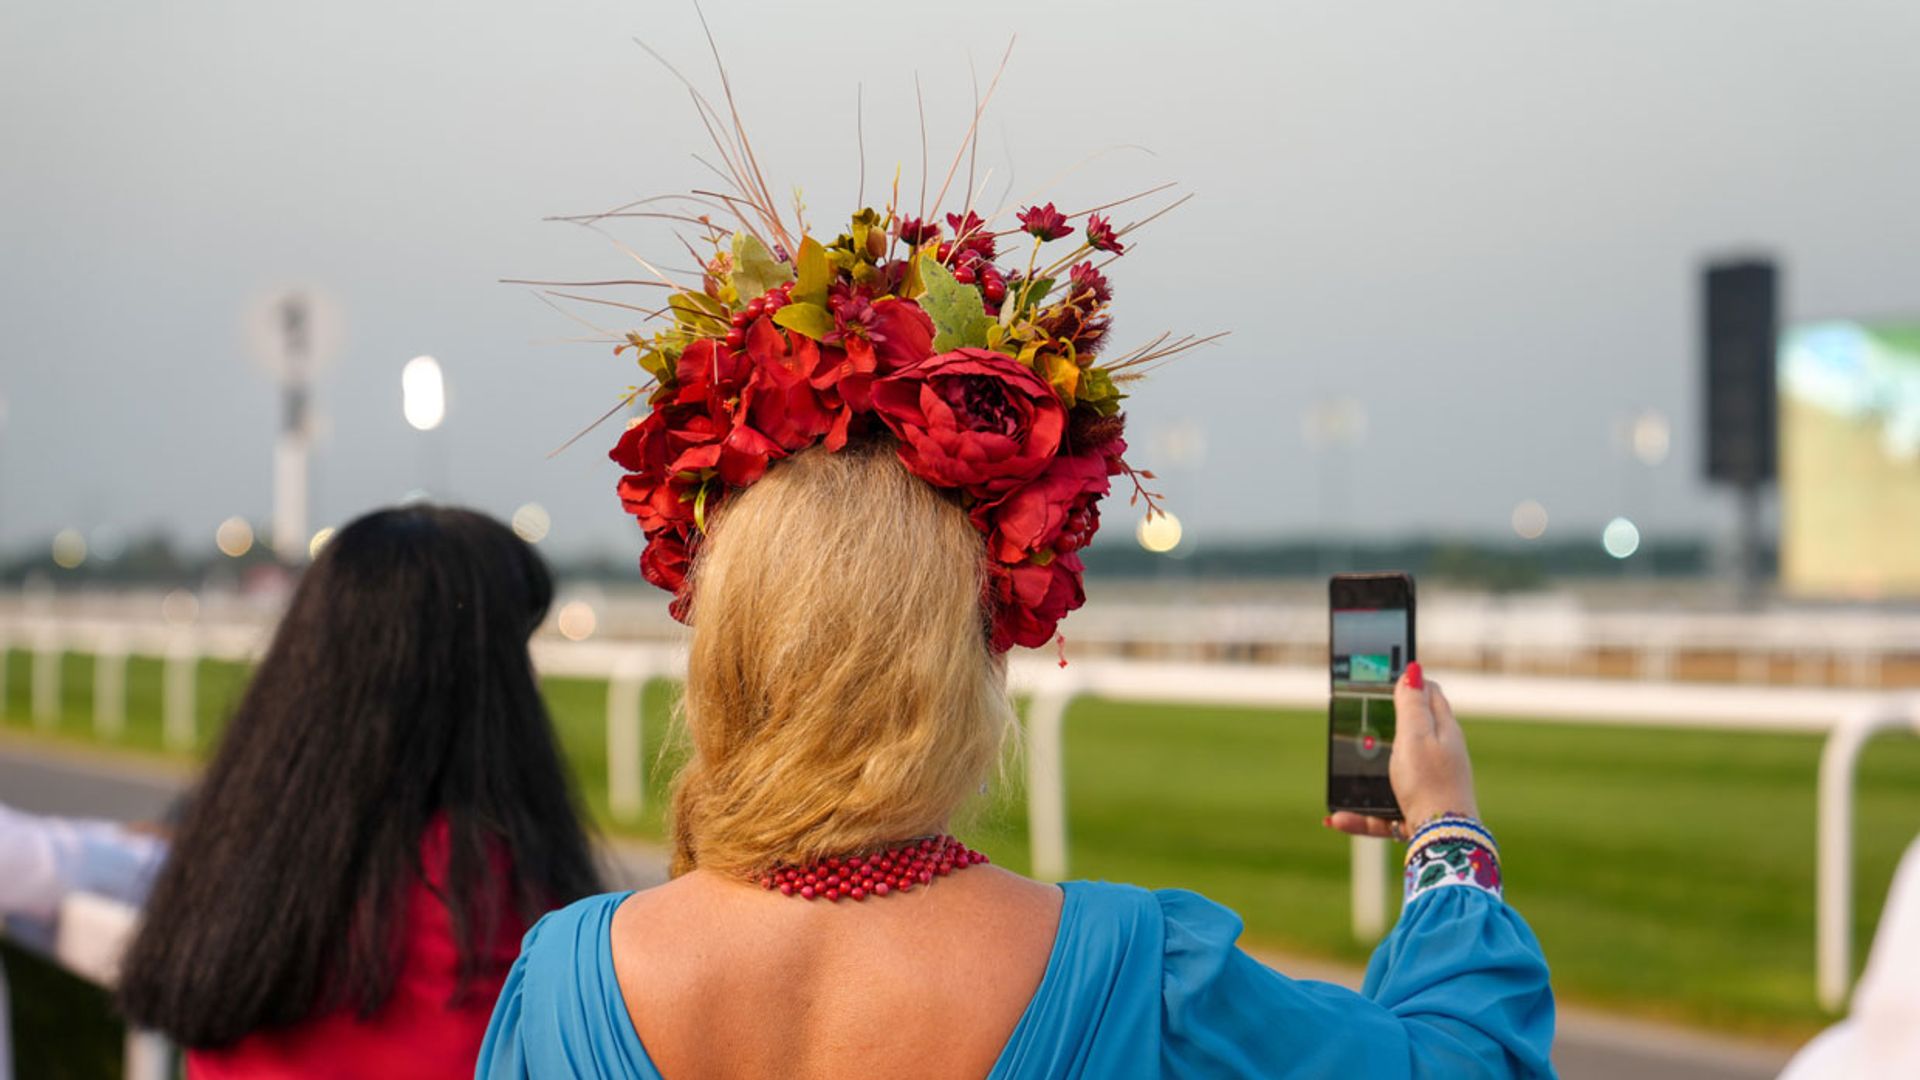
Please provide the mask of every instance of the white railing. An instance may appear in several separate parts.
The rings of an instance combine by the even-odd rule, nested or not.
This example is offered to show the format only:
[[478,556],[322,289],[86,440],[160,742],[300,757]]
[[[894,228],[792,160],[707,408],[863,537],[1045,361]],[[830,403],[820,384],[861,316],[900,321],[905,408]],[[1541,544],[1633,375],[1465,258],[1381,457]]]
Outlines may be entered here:
[[[1920,697],[1902,698],[1865,690],[1562,678],[1467,673],[1446,679],[1447,691],[1461,713],[1479,720],[1626,725],[1742,731],[1829,733],[1819,780],[1820,825],[1817,858],[1817,988],[1822,1003],[1832,1007],[1845,997],[1850,962],[1853,766],[1862,745],[1873,732],[1907,725],[1920,732]],[[1037,654],[1020,654],[1009,660],[1009,688],[1028,698],[1025,738],[1031,869],[1039,879],[1063,880],[1070,865],[1064,775],[1064,718],[1078,698],[1262,708],[1319,708],[1327,693],[1324,668],[1151,662],[1100,658],[1076,661],[1064,669]],[[97,732],[109,737],[124,725],[124,665],[128,655],[165,656],[162,727],[168,747],[191,748],[198,737],[194,706],[200,660],[251,660],[266,643],[259,626],[170,626],[81,618],[68,620],[15,619],[0,623],[0,648],[17,641],[34,651],[32,700],[36,722],[50,723],[59,711],[59,656],[67,651],[104,657],[113,675],[96,674],[93,723]],[[633,822],[644,809],[645,683],[655,678],[676,678],[686,662],[681,646],[655,642],[563,641],[542,637],[534,645],[535,664],[547,675],[605,680],[609,808],[617,820]],[[1389,922],[1385,841],[1352,839],[1352,932],[1364,942],[1379,938]]]
[[[67,895],[61,902],[50,947],[46,942],[22,942],[68,972],[103,988],[112,988],[118,981],[121,960],[137,927],[139,910],[118,900],[84,892]],[[129,1026],[126,1033],[123,1051],[123,1074],[126,1080],[169,1080],[174,1076],[178,1057],[175,1046],[161,1034]],[[12,1077],[12,1061],[0,1059],[0,1077]],[[6,1008],[5,973],[0,970],[0,1009]],[[7,1039],[0,1038],[0,1054],[6,1050]],[[0,1014],[0,1025],[7,1025],[10,1017]]]

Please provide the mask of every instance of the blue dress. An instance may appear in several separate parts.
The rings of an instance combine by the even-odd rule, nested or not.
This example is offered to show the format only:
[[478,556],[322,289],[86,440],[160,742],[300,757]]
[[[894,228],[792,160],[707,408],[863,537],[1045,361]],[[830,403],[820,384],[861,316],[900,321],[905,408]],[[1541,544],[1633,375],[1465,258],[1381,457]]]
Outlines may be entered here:
[[[1105,883],[1066,882],[1057,936],[1043,979],[988,1079],[1200,1077],[1335,1077],[1344,1078],[1549,1076],[1554,1007],[1541,948],[1523,920],[1496,895],[1471,886],[1431,888],[1409,902],[1392,934],[1374,952],[1361,993],[1328,983],[1290,979],[1262,965],[1235,945],[1243,925],[1236,914],[1194,893]],[[660,1078],[632,1025],[614,971],[609,932],[615,910],[628,893],[593,896],[547,916],[532,928],[506,981],[478,1059],[477,1078]]]

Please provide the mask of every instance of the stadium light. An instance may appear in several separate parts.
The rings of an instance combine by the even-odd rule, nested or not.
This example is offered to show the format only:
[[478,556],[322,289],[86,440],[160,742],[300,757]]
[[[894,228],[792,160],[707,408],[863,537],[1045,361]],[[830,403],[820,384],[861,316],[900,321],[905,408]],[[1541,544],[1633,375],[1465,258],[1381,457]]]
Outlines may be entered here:
[[1528,499],[1516,504],[1511,515],[1511,525],[1516,534],[1526,540],[1538,540],[1548,528],[1549,518],[1546,508],[1539,501]]
[[60,531],[54,538],[52,544],[52,557],[57,566],[63,569],[75,569],[84,563],[88,553],[86,539],[78,529],[67,528]]
[[244,518],[237,515],[224,520],[217,528],[215,537],[216,545],[221,552],[229,557],[238,558],[247,554],[253,547],[255,537],[251,524]]
[[1170,513],[1162,511],[1147,517],[1143,517],[1136,527],[1136,539],[1145,550],[1158,554],[1170,553],[1181,544],[1183,529],[1178,518]]
[[573,600],[562,606],[556,616],[556,627],[561,635],[571,641],[583,641],[594,633],[597,627],[597,615],[592,605],[583,600]]
[[519,507],[514,513],[511,520],[513,530],[520,539],[529,543],[536,544],[543,540],[549,533],[551,524],[549,512],[538,502],[530,502]]
[[1635,554],[1641,543],[1640,533],[1636,525],[1626,517],[1616,517],[1607,524],[1602,533],[1602,543],[1609,556],[1623,560]]
[[408,423],[417,430],[428,431],[435,429],[443,422],[446,410],[444,377],[438,361],[430,356],[418,356],[408,362],[402,371],[403,413]]

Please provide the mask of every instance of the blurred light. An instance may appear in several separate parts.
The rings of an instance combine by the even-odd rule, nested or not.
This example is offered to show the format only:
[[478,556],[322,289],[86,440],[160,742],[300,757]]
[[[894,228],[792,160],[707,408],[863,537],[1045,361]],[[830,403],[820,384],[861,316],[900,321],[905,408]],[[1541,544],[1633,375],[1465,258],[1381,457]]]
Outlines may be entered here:
[[550,528],[550,516],[547,510],[538,503],[530,502],[519,507],[514,513],[511,520],[513,530],[519,538],[529,543],[538,543],[548,535]]
[[162,616],[169,624],[184,625],[192,623],[197,617],[200,605],[196,595],[183,588],[176,588],[168,593],[162,600]]
[[1145,550],[1155,553],[1169,553],[1181,544],[1183,530],[1180,521],[1173,514],[1162,511],[1141,519],[1136,528],[1136,539]]
[[1337,446],[1355,446],[1364,441],[1367,435],[1368,419],[1364,405],[1351,397],[1315,402],[1302,417],[1302,435],[1309,448],[1316,450]]
[[64,569],[75,569],[86,561],[87,553],[86,538],[76,529],[68,528],[60,531],[54,538],[52,544],[52,557],[56,565]]
[[111,526],[102,525],[93,529],[88,536],[88,547],[90,555],[101,560],[111,562],[118,559],[126,552],[126,540],[119,530]]
[[1639,415],[1633,423],[1630,439],[1633,453],[1644,465],[1656,466],[1664,462],[1669,455],[1671,443],[1671,426],[1667,417],[1657,410],[1650,409]]
[[324,527],[313,534],[308,546],[309,555],[310,559],[317,559],[325,546],[333,537],[336,530],[332,527]]
[[1616,517],[1609,522],[1603,531],[1602,544],[1609,555],[1617,559],[1625,559],[1633,555],[1639,548],[1641,539],[1640,533],[1636,525],[1625,517]]
[[1549,518],[1546,508],[1536,500],[1528,499],[1517,504],[1512,511],[1511,520],[1512,527],[1516,534],[1527,540],[1538,540],[1547,530]]
[[420,356],[408,361],[402,372],[403,412],[408,423],[418,430],[427,431],[437,428],[444,420],[446,409],[444,381],[439,363],[431,356]]
[[238,558],[248,553],[254,544],[255,537],[253,529],[247,520],[239,516],[233,516],[223,521],[216,530],[216,545],[222,553],[230,557]]
[[597,627],[597,616],[592,606],[583,600],[573,600],[562,606],[556,615],[556,627],[561,635],[571,641],[582,641],[591,636]]

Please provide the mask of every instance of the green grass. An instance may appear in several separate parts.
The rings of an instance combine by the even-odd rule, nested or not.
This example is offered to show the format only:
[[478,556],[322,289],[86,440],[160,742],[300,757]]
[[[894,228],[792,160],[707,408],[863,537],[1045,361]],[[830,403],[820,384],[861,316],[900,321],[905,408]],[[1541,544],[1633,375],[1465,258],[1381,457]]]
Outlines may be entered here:
[[[1813,991],[1814,798],[1821,738],[1508,722],[1467,718],[1483,810],[1501,839],[1510,899],[1538,932],[1563,998],[1732,1031],[1795,1039],[1825,1023]],[[1298,954],[1361,962],[1368,948],[1349,937],[1348,841],[1321,828],[1325,722],[1320,712],[1266,712],[1082,699],[1066,718],[1066,757],[1072,875],[1197,889],[1244,914],[1249,943]],[[1863,956],[1895,864],[1920,827],[1920,740],[1889,737],[1870,746],[1861,766],[1857,820],[1856,943]],[[546,684],[552,714],[590,810],[613,830],[658,838],[674,754],[663,751],[674,686],[657,681],[646,688],[645,810],[638,822],[613,827],[606,809],[605,685],[570,678]],[[1018,762],[973,813],[968,835],[1005,866],[1028,865]],[[130,668],[127,747],[158,749],[159,665],[136,660]],[[90,739],[90,665],[77,656],[67,660],[65,705],[53,736]],[[204,666],[198,712],[209,735],[242,686],[245,672],[230,664]],[[29,731],[26,656],[14,655],[3,724]]]

